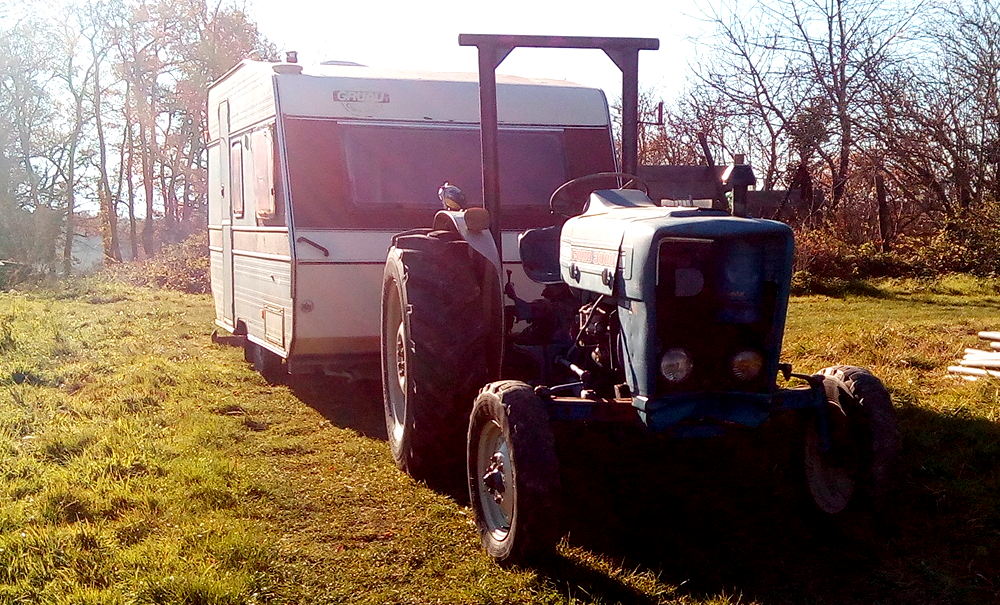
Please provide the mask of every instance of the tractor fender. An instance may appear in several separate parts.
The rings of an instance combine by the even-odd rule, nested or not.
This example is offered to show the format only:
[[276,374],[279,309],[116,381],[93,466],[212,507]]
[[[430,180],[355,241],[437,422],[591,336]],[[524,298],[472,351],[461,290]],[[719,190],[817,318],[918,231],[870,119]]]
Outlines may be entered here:
[[[457,232],[475,252],[488,261],[494,267],[492,288],[489,283],[482,283],[483,289],[492,290],[490,299],[496,302],[496,314],[500,319],[500,326],[506,325],[505,315],[506,311],[503,301],[504,284],[501,258],[489,227],[490,219],[488,211],[480,207],[473,207],[468,209],[456,211],[448,210],[439,210],[434,217],[432,229],[436,230]],[[496,345],[500,355],[499,359],[503,359],[505,343],[502,332]],[[492,281],[487,277],[484,282]]]
[[499,284],[503,274],[500,258],[496,245],[489,228],[489,212],[482,207],[474,207],[464,210],[457,211],[447,210],[441,210],[436,213],[433,223],[433,230],[445,230],[457,232],[478,253],[494,265]]

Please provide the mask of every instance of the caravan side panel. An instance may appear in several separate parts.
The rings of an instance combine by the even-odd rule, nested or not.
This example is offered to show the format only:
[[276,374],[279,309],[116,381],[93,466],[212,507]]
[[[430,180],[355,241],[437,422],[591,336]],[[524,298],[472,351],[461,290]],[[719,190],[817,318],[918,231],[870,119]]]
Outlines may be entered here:
[[217,321],[222,322],[224,318],[224,305],[227,304],[225,295],[226,291],[231,291],[231,283],[227,288],[225,281],[231,279],[231,275],[227,275],[224,271],[224,258],[222,216],[223,212],[222,205],[223,201],[219,194],[221,187],[221,176],[220,172],[221,152],[220,142],[216,141],[208,146],[208,178],[209,200],[208,233],[209,239],[210,275]]
[[235,133],[254,124],[273,119],[276,113],[273,79],[274,73],[269,67],[265,68],[261,64],[245,62],[213,85],[209,92],[209,137],[211,142],[220,139],[220,126],[217,113],[213,109],[221,102],[228,99],[230,103],[230,133]]
[[[209,233],[212,258],[212,284],[217,313],[217,323],[231,330],[246,334],[248,338],[282,355],[286,352],[291,331],[292,311],[291,278],[291,256],[288,227],[279,221],[262,219],[258,210],[263,205],[274,206],[273,191],[267,200],[258,199],[259,187],[255,181],[263,167],[270,183],[274,169],[272,149],[263,149],[255,133],[267,131],[267,146],[273,145],[273,129],[277,112],[273,81],[274,73],[268,64],[243,62],[212,86],[209,94]],[[267,162],[259,162],[259,155],[266,156]]]
[[[282,354],[286,351],[291,335],[285,324],[292,320],[290,259],[286,256],[262,254],[252,250],[234,249],[235,314],[246,327],[247,335],[255,342]],[[237,237],[246,233],[236,232]]]

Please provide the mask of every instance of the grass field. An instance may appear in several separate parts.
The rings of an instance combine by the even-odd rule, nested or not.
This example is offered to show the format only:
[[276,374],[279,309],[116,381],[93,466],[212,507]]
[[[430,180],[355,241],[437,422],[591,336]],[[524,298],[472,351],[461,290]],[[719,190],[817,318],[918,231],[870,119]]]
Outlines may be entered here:
[[867,366],[884,379],[899,413],[904,439],[902,486],[888,516],[867,531],[830,532],[806,514],[796,485],[789,480],[781,424],[723,440],[660,444],[637,461],[634,453],[583,448],[566,463],[566,538],[556,559],[538,569],[502,570],[481,553],[467,507],[408,479],[393,466],[386,442],[378,384],[315,379],[269,386],[243,362],[241,350],[211,343],[211,298],[86,281],[48,290],[0,293],[0,603],[185,603],[194,604],[287,603],[831,603],[1000,603],[1000,381],[958,382],[944,373],[982,329],[1000,329],[1000,283],[951,278],[930,284],[886,283],[837,298],[814,296],[792,299],[784,357],[803,373],[838,363]]

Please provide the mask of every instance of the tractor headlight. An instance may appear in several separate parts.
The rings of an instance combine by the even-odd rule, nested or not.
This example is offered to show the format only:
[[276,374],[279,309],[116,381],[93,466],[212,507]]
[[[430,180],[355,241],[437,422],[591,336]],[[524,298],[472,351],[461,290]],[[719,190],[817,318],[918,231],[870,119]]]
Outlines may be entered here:
[[660,370],[663,377],[668,381],[672,383],[680,383],[690,377],[693,369],[693,361],[689,353],[685,350],[681,348],[673,348],[666,351],[661,358],[660,363]]
[[738,379],[746,381],[752,380],[758,377],[763,369],[764,365],[764,358],[759,352],[751,350],[744,350],[735,354],[731,360],[731,369],[734,376]]

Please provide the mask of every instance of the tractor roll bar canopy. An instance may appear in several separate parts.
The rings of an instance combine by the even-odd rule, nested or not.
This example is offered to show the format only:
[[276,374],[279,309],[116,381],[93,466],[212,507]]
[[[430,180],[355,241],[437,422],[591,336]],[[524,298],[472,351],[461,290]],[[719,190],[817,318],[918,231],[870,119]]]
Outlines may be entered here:
[[515,47],[591,49],[602,49],[622,72],[622,171],[634,174],[638,164],[638,54],[640,50],[658,50],[660,41],[655,38],[626,38],[459,34],[459,45],[478,47],[482,152],[483,168],[484,204],[490,215],[490,229],[502,258],[501,243],[498,126],[495,70]]

